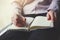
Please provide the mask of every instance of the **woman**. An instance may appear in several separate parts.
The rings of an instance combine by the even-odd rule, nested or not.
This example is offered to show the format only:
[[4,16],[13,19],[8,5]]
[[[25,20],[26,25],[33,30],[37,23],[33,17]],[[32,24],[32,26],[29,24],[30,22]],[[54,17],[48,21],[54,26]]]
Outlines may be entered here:
[[[28,0],[16,0],[13,2],[13,5],[14,5],[13,7],[14,7],[14,9],[15,11],[14,11],[14,16],[12,17],[12,22],[13,22],[13,24],[15,24],[16,26],[25,26],[25,24],[26,22],[25,21],[26,21],[26,18],[20,14],[23,14],[22,11],[23,9],[24,15],[27,15],[28,14],[29,15],[29,14],[43,14],[43,13],[47,13],[47,20],[55,20],[56,19],[56,16],[54,14],[56,14],[57,9],[58,10],[58,5],[57,5],[58,0],[55,1],[55,0],[29,0],[29,1]],[[22,23],[16,20],[17,19],[23,21]],[[32,12],[37,11],[34,13]],[[19,18],[19,15],[21,18]],[[22,24],[20,25],[20,23]],[[34,10],[34,11],[31,11]],[[55,5],[53,6],[53,5]],[[41,11],[41,10],[43,10]],[[15,17],[13,18],[13,17]],[[31,8],[32,7],[32,8]],[[30,9],[29,8],[30,8]],[[30,9],[31,9],[31,10]],[[39,11],[38,11],[39,10]],[[22,25],[23,24],[23,25]]]
[[[52,20],[52,21],[55,21],[56,20],[56,14],[58,10],[58,4],[57,4],[58,3],[58,0],[16,0],[12,3],[13,4],[13,9],[14,11],[13,12],[14,13],[14,16],[12,17],[12,22],[15,25],[19,27],[22,27],[26,25],[26,21],[27,19],[25,17],[29,16],[28,17],[36,17],[38,14],[39,16],[47,16],[47,20]],[[57,40],[56,30],[54,28],[49,28],[49,29],[37,29],[37,30],[29,31],[28,33],[27,31],[20,32],[18,31],[14,33],[14,31],[12,31],[12,33],[10,33],[11,35],[10,36],[7,36],[7,38],[5,38],[7,40],[7,38],[10,40],[11,37],[11,40]],[[31,16],[34,15],[34,16]],[[25,35],[23,36],[23,35]],[[22,37],[24,37],[22,38]],[[17,34],[17,35],[16,35]]]

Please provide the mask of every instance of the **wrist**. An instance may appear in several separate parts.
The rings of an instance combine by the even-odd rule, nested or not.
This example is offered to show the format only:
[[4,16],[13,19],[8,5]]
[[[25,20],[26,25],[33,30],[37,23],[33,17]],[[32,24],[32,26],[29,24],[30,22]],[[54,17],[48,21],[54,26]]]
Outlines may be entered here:
[[55,10],[50,9],[49,8],[48,12],[51,11],[55,12],[53,11]]
[[51,9],[49,9],[48,12],[50,12],[54,13],[55,11]]

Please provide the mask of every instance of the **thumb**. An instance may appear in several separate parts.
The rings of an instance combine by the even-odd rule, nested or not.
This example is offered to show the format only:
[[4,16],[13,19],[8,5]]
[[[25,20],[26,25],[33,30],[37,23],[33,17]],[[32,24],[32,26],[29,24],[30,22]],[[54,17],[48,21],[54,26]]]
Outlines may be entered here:
[[51,16],[47,13],[47,20],[51,20]]

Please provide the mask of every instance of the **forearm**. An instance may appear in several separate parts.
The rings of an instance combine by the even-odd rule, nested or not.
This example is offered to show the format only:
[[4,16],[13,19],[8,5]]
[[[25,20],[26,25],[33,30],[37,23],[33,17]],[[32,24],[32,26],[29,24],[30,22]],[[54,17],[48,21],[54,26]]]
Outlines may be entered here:
[[20,4],[15,1],[14,0],[11,4],[12,6],[12,10],[13,14],[21,14],[21,10],[22,12],[21,7],[22,6],[18,5]]
[[58,0],[52,0],[52,1],[48,9],[49,10],[57,11],[59,9],[58,4]]
[[22,12],[23,10],[21,8],[20,4],[16,2],[14,2],[10,5],[12,5],[12,15],[13,13],[12,19],[12,23],[15,25],[20,27],[25,26],[26,22],[25,22],[26,20],[24,19],[26,18],[22,16]]

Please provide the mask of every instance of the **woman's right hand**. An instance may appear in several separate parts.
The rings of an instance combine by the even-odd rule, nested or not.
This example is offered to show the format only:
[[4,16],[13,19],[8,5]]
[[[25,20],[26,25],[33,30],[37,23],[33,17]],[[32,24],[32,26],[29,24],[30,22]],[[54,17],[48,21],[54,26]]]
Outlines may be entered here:
[[26,25],[26,21],[25,16],[24,18],[21,14],[21,16],[17,14],[13,14],[15,15],[12,17],[12,23],[16,26],[20,27],[24,27]]

